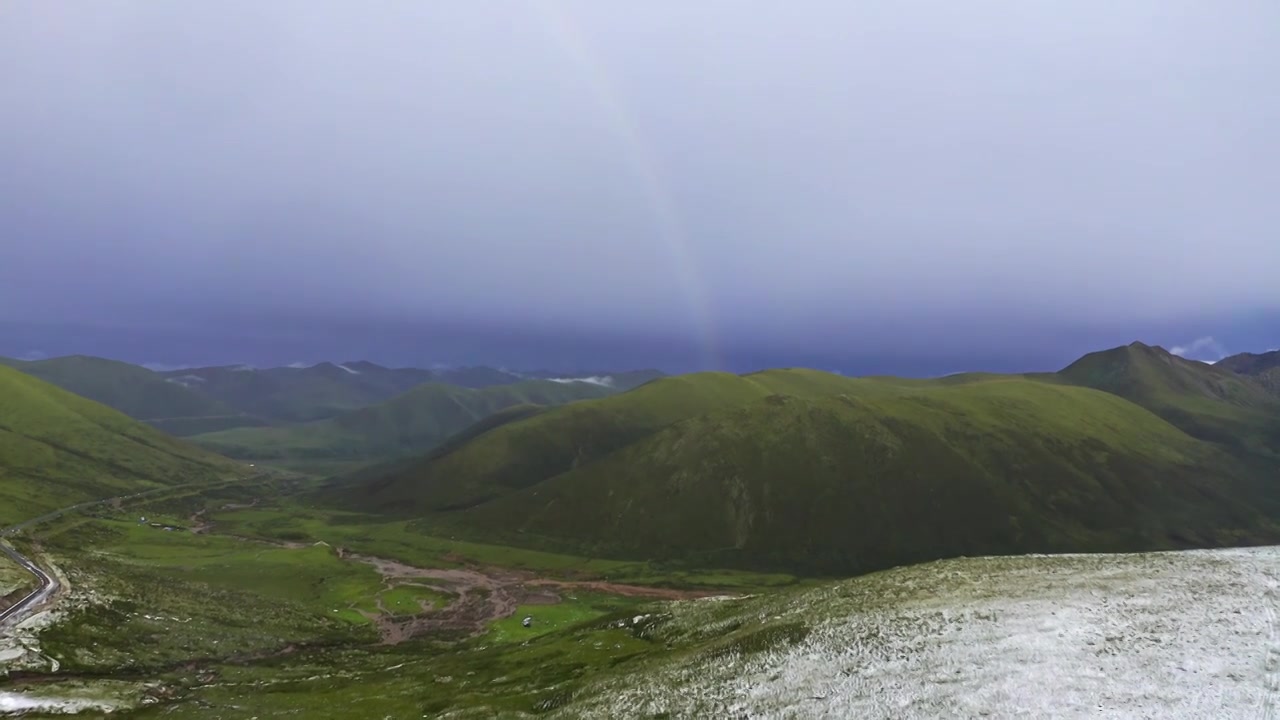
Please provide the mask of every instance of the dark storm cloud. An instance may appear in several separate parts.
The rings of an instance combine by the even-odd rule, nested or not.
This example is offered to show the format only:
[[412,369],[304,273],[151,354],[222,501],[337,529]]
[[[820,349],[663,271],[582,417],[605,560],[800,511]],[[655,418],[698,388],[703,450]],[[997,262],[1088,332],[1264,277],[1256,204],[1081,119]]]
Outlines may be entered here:
[[513,363],[545,356],[650,356],[688,365],[831,364],[845,357],[935,357],[958,365],[1020,351],[1023,363],[1086,349],[1075,343],[1133,339],[1187,346],[1211,335],[1230,351],[1274,346],[1280,297],[1277,188],[1280,184],[1280,6],[1272,2],[868,3],[330,2],[84,3],[43,1],[0,4],[0,320],[25,323],[5,341],[53,353],[82,326],[107,337],[153,337],[145,361],[172,362],[174,337],[208,348],[239,344],[260,354],[329,353],[339,331],[354,355],[411,353]]

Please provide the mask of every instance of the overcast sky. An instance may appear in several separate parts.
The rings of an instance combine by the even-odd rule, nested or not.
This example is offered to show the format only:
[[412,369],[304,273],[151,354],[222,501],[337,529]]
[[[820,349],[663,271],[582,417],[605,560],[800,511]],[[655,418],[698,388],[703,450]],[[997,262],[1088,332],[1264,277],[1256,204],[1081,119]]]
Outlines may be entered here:
[[669,369],[805,364],[854,372],[937,373],[978,368],[1033,369],[1136,338],[1205,355],[1280,346],[1280,2],[1145,0],[822,2],[657,1],[149,2],[10,0],[0,13],[0,354],[87,352],[153,362],[281,362],[365,357],[386,362],[665,366]]

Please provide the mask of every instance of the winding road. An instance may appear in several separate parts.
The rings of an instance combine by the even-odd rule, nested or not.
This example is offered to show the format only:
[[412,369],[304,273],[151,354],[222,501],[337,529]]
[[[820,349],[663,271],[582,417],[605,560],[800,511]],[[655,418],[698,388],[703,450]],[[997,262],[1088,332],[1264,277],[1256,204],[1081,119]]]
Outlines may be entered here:
[[6,624],[11,618],[19,617],[29,610],[43,603],[59,590],[60,584],[56,578],[47,573],[32,561],[5,544],[0,543],[0,551],[35,576],[39,584],[37,588],[9,608],[0,611],[0,625]]
[[[10,607],[0,611],[0,626],[15,624],[31,610],[46,602],[62,587],[57,578],[46,572],[37,564],[1,540],[0,551],[37,578],[38,587],[29,594]],[[15,535],[27,528],[72,512],[95,506],[193,487],[200,484],[183,484],[156,488],[131,494],[84,502],[54,511],[0,530],[0,537]],[[263,476],[259,474],[249,478],[230,480],[220,485],[234,484],[259,479]],[[212,484],[207,487],[214,487],[220,484]]]

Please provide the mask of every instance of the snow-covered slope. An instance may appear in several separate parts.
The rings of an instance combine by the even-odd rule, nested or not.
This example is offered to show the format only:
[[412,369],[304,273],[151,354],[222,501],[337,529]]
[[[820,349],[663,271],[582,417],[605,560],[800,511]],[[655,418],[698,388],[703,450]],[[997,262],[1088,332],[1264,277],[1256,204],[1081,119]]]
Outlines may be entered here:
[[1274,717],[1280,665],[1276,612],[1280,574],[1280,548],[1149,554],[959,559],[900,569],[778,597],[691,601],[672,605],[670,616],[636,622],[651,625],[650,636],[698,648],[639,672],[633,671],[596,684],[564,709],[573,717],[750,717],[805,718],[1191,718]]

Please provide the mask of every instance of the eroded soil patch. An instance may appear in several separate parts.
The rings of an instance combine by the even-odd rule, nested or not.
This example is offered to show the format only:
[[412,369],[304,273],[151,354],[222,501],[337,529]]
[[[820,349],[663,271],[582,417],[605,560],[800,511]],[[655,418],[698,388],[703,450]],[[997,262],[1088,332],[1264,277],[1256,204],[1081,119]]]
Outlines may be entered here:
[[668,600],[711,596],[719,593],[703,590],[695,591],[627,585],[598,581],[574,581],[545,578],[529,572],[487,567],[457,568],[419,568],[392,560],[352,553],[342,553],[345,559],[369,564],[380,573],[390,588],[408,581],[452,597],[452,601],[440,608],[431,608],[411,617],[397,617],[385,612],[378,614],[363,611],[364,615],[376,624],[384,644],[395,644],[426,633],[461,639],[482,635],[492,622],[510,617],[520,605],[555,604],[562,601],[562,592],[587,591],[628,597]]

